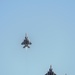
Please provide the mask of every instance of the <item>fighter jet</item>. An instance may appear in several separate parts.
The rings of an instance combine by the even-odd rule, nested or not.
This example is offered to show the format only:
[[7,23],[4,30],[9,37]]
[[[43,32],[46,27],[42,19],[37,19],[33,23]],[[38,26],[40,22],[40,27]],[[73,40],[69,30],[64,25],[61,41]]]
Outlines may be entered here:
[[23,42],[20,44],[25,46],[22,48],[26,48],[26,47],[30,48],[29,44],[30,46],[32,44],[29,40],[27,34],[25,34],[25,38]]

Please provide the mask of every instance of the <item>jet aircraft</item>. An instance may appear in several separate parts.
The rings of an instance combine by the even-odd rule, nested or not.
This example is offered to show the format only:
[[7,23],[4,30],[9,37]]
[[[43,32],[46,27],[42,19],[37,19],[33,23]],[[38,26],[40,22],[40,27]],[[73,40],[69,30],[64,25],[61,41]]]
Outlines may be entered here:
[[30,46],[32,44],[28,38],[27,34],[25,34],[25,38],[23,42],[20,44],[25,46],[22,48],[26,48],[26,47],[30,48],[29,44]]

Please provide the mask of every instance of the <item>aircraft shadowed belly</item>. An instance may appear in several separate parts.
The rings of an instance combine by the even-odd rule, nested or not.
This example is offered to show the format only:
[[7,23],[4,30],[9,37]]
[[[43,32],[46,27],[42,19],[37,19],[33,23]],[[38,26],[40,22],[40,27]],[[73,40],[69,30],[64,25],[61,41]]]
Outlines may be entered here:
[[26,34],[24,41],[20,44],[25,46],[23,48],[27,47],[30,48],[29,44],[30,46],[32,44],[29,40]]

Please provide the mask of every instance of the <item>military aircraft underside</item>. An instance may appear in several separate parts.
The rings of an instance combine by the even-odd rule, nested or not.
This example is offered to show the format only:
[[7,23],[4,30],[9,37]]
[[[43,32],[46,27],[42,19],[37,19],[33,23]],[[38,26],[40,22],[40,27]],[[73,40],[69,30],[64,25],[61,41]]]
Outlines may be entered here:
[[29,40],[27,35],[26,33],[24,41],[20,44],[25,46],[22,47],[25,48],[27,48],[25,47],[30,48],[29,44],[30,46],[32,44]]

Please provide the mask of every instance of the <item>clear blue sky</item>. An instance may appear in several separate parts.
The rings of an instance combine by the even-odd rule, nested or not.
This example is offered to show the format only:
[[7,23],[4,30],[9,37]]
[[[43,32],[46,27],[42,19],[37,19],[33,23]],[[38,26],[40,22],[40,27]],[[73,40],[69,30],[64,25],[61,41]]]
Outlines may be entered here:
[[[0,75],[44,75],[49,69],[51,64],[53,68],[53,71],[58,75],[65,75],[66,72],[67,74],[68,75],[75,75],[75,0],[57,0],[53,1],[49,0],[32,0],[28,1],[24,0],[0,0]],[[21,43],[23,41],[26,32],[27,32],[32,43],[31,48],[27,50],[22,48]]]

